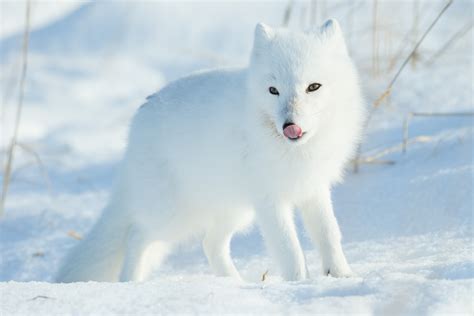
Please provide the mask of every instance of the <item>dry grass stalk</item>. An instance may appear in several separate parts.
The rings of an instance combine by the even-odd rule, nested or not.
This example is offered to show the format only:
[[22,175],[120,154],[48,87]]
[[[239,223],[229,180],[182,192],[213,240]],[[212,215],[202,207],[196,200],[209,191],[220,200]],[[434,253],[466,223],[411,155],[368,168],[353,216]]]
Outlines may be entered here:
[[29,301],[34,301],[38,299],[55,299],[55,298],[43,295],[39,295],[37,296],[36,296],[28,300]]
[[[353,4],[349,10],[346,15],[346,35],[347,33],[351,35],[352,35],[354,27],[354,11],[355,5]],[[349,50],[350,52],[352,49],[352,36],[346,36],[346,43]]]
[[387,72],[391,72],[394,68],[396,65],[398,61],[402,56],[409,41],[411,36],[412,30],[410,29],[405,35],[402,40],[401,40],[398,48],[392,58],[390,59],[389,64],[387,68]]
[[375,164],[390,165],[394,165],[396,162],[393,160],[385,160],[375,159],[372,157],[362,157],[359,163],[364,164]]
[[4,170],[3,178],[2,193],[0,199],[0,216],[3,215],[6,197],[8,190],[9,183],[14,157],[14,152],[17,141],[22,110],[23,105],[25,81],[27,72],[28,58],[29,33],[30,27],[30,13],[31,5],[30,0],[28,0],[26,4],[26,8],[25,27],[23,36],[22,57],[22,70],[20,78],[20,83],[18,103],[17,108],[13,136],[8,151],[7,155],[8,155],[6,164]]
[[328,17],[328,13],[327,4],[325,0],[319,0],[320,6],[320,11],[319,9],[320,15],[320,20],[322,24]]
[[35,161],[39,168],[49,191],[50,195],[52,195],[52,184],[50,179],[46,168],[41,159],[39,155],[34,149],[29,146],[25,144],[19,143],[16,144],[16,145],[34,157]]
[[394,84],[407,64],[410,60],[416,53],[419,47],[424,40],[425,38],[430,32],[444,13],[449,7],[452,4],[453,0],[449,0],[443,8],[438,15],[433,21],[423,35],[416,44],[409,55],[406,58],[389,84],[386,90],[387,90],[391,89]]
[[390,96],[391,92],[391,88],[389,88],[383,92],[374,102],[373,104],[373,108],[377,108],[385,100]]
[[374,77],[378,75],[379,69],[379,64],[378,66],[379,60],[379,45],[377,27],[377,20],[378,2],[377,0],[373,0],[373,13],[372,20],[373,18],[372,33],[372,73]]
[[426,143],[432,141],[432,137],[426,136],[419,136],[408,140],[406,144],[402,143],[397,144],[393,146],[388,147],[369,155],[359,158],[359,164],[379,164],[392,165],[396,163],[394,160],[385,160],[379,159],[385,156],[396,152],[403,151],[403,147],[407,144],[411,145],[415,143]]
[[[370,110],[364,126],[363,130],[366,131],[369,125],[375,111],[379,106],[383,100],[390,96],[393,86],[406,66],[417,50],[423,41],[433,28],[447,9],[452,4],[453,0],[449,0],[421,37],[414,47],[411,52],[404,61],[392,79],[389,83],[387,87],[383,92],[374,102]],[[361,152],[361,148],[362,144],[359,145],[356,151],[356,155],[353,161],[353,169],[354,173],[358,173]]]
[[299,9],[300,9],[300,18],[296,20],[298,20],[300,24],[299,27],[301,29],[305,29],[307,28],[307,24],[308,10],[309,12],[308,7],[306,4],[302,4]]
[[[420,8],[419,0],[414,0],[413,3],[413,21],[411,33],[412,37],[414,43],[418,37],[419,16]],[[411,59],[411,64],[414,69],[416,67],[416,63],[418,59],[418,52],[416,48]]]
[[436,60],[438,58],[456,42],[469,32],[472,28],[473,24],[472,25],[472,21],[470,21],[465,25],[448,40],[443,46],[428,59],[425,63],[428,66],[432,65]]
[[409,113],[408,113],[404,121],[403,130],[403,135],[402,152],[406,154],[407,144],[408,146],[409,128],[409,124],[412,118],[415,117],[419,117],[423,116],[428,117],[438,117],[461,116],[474,116],[474,112],[447,112],[443,113],[421,112],[411,112]]
[[[409,29],[403,38],[400,42],[399,46],[396,52],[390,60],[389,65],[387,71],[391,72],[396,65],[397,63],[402,57],[406,47],[409,45],[416,43],[416,38],[414,38],[412,34],[414,33],[413,26],[412,24],[412,28]],[[429,2],[428,1],[423,9],[419,9],[419,12],[424,12],[426,11],[426,7],[431,6]],[[417,20],[421,20],[420,15]]]
[[83,239],[82,236],[73,230],[69,230],[71,231],[68,231],[67,235],[72,238],[77,240],[81,240]]
[[309,21],[309,25],[312,26],[316,24],[317,20],[317,4],[316,0],[311,0],[309,6],[309,15],[310,13]]
[[[7,105],[17,89],[18,83],[18,78],[14,75],[19,72],[18,70],[21,66],[21,55],[15,58],[9,66],[8,71],[6,65],[2,66],[2,71],[9,74],[4,75],[6,79],[5,80],[5,84],[3,87],[1,103],[0,120],[0,145],[7,144],[6,135],[6,125]],[[5,158],[4,155],[0,155],[0,166],[4,166],[4,162]]]
[[294,2],[292,1],[294,0],[289,0],[286,8],[284,14],[282,25],[284,27],[288,26],[291,16]]

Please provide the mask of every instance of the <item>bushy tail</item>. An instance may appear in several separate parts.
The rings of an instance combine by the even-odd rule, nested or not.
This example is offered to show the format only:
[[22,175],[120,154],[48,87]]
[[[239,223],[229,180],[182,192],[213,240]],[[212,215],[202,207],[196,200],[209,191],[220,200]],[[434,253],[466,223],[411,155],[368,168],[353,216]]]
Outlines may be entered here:
[[107,221],[111,218],[109,216],[106,221],[103,216],[97,223],[90,232],[68,255],[64,261],[56,277],[56,282],[64,283],[86,281],[93,281],[114,282],[118,281],[125,254],[125,239],[127,232],[125,225]]

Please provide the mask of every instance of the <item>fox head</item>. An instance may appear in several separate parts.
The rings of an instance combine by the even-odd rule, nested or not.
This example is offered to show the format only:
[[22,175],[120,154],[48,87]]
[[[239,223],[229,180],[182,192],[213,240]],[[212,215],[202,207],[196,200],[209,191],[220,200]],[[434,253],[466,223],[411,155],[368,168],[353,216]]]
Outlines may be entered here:
[[[272,134],[291,144],[304,144],[323,128],[323,122],[336,108],[351,107],[350,100],[351,96],[358,96],[358,82],[355,69],[348,54],[342,32],[336,20],[328,20],[321,28],[304,32],[297,32],[284,29],[274,29],[261,23],[256,26],[253,50],[251,57],[249,70],[248,89],[259,118],[267,129],[271,129]],[[360,100],[351,100],[356,103]]]

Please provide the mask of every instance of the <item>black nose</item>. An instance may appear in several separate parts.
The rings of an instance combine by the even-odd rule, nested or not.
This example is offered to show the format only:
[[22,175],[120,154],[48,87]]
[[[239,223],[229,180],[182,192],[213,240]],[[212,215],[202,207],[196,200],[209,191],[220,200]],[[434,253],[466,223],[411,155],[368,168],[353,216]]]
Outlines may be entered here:
[[285,122],[283,126],[283,130],[287,127],[293,125],[295,125],[295,123],[291,122]]

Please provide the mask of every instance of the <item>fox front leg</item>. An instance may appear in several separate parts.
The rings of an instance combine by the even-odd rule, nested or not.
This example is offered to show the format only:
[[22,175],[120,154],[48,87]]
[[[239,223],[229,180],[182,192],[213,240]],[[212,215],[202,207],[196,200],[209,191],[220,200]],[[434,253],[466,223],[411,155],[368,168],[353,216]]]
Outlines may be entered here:
[[347,277],[354,275],[348,264],[342,249],[341,240],[341,233],[335,216],[333,210],[330,191],[329,187],[318,191],[312,198],[305,202],[301,208],[304,224],[313,242],[321,253],[323,274],[338,277]]
[[276,205],[270,206],[266,205],[257,209],[257,220],[266,244],[268,250],[271,256],[277,263],[281,271],[283,278],[288,281],[303,280],[307,278],[307,272],[304,257],[297,235],[291,207]]

